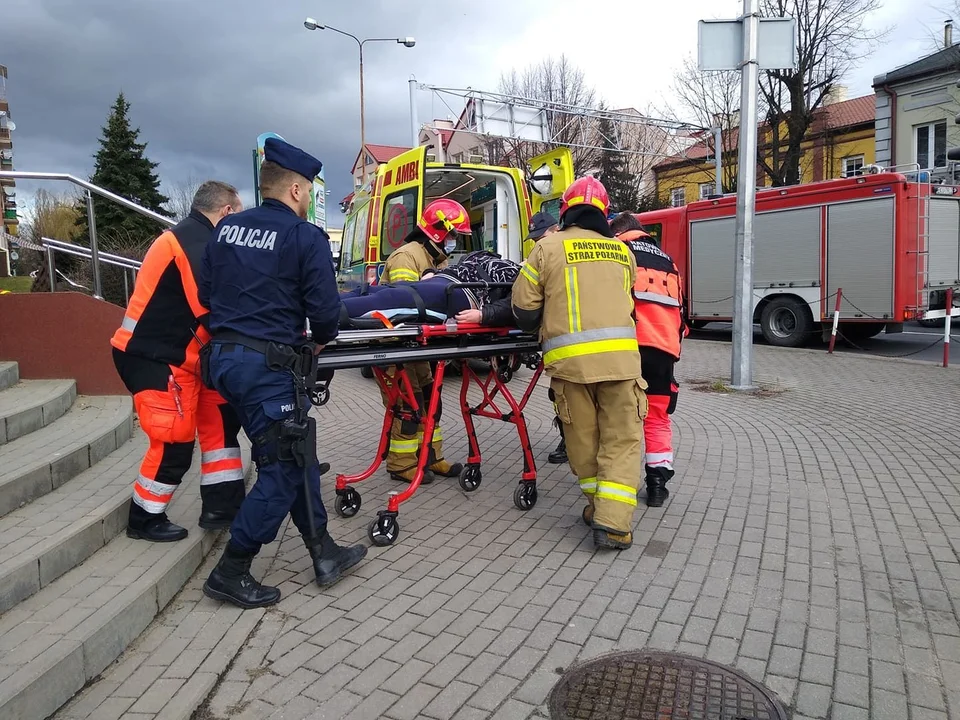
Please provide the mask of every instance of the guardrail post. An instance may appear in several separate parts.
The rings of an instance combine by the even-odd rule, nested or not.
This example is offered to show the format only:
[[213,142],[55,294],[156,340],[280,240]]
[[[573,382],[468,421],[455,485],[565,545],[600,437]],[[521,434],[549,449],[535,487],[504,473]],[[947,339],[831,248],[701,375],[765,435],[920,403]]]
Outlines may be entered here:
[[55,292],[56,282],[56,270],[54,250],[49,245],[46,249],[47,253],[47,267],[49,279],[50,291],[51,293]]
[[125,306],[128,304],[130,296],[129,290],[128,279],[128,269],[124,267],[122,274],[123,274],[124,290]]
[[86,194],[86,198],[92,267],[93,271],[93,285],[94,297],[98,299],[103,299],[100,272],[100,265],[97,238],[93,196],[91,192],[87,189]]
[[834,350],[838,328],[842,297],[842,288],[838,288],[836,299],[831,336],[829,344],[828,353],[832,354]]
[[943,367],[947,369],[949,361],[949,354],[951,331],[951,327],[953,300],[953,288],[948,288],[946,292],[945,314],[944,336]]

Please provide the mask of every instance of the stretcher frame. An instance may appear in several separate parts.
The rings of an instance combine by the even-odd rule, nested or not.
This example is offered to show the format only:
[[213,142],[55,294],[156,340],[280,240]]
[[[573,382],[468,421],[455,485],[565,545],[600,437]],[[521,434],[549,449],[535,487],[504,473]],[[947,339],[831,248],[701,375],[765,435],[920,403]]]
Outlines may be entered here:
[[[441,325],[400,325],[388,328],[341,331],[336,340],[317,356],[318,368],[331,370],[371,366],[376,380],[387,400],[377,451],[371,464],[359,474],[337,474],[335,510],[340,517],[352,517],[360,511],[361,494],[351,486],[373,476],[389,453],[391,428],[395,417],[424,422],[424,431],[418,445],[416,473],[406,490],[389,492],[386,510],[380,510],[367,530],[373,544],[384,546],[392,544],[400,534],[399,506],[414,495],[422,482],[429,458],[446,368],[449,363],[459,363],[462,375],[459,399],[470,451],[458,483],[465,492],[473,492],[480,487],[482,457],[474,422],[474,415],[510,423],[517,428],[524,459],[523,471],[514,495],[514,504],[523,511],[531,509],[537,502],[536,467],[523,411],[543,372],[538,338],[515,328],[491,328],[472,323],[449,322]],[[432,393],[424,401],[427,407],[424,417],[404,364],[421,361],[436,362]],[[519,402],[507,386],[522,365],[534,371]],[[492,366],[485,380],[467,364],[470,359],[488,359]],[[471,406],[467,396],[471,384],[479,387],[482,397],[477,406]],[[385,369],[395,365],[395,373],[390,383]],[[496,402],[498,395],[508,408],[502,410]],[[403,403],[412,410],[402,410]]]

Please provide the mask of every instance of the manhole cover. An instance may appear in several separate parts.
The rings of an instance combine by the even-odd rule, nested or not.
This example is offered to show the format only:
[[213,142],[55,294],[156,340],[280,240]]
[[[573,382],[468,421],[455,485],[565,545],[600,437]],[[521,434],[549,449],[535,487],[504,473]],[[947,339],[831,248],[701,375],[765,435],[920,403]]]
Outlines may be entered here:
[[552,690],[549,700],[551,720],[788,720],[785,712],[771,692],[737,671],[709,661],[680,654],[648,651],[632,651],[607,654],[569,669]]

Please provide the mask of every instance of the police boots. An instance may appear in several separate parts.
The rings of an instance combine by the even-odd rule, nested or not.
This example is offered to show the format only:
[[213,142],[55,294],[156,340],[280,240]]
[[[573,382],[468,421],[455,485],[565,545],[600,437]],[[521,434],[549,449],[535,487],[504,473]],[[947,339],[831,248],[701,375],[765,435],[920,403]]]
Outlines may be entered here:
[[673,471],[665,468],[652,468],[648,466],[646,469],[646,476],[645,480],[647,492],[646,503],[648,507],[662,507],[669,494],[666,484],[673,477]]
[[304,539],[314,566],[317,584],[322,587],[335,583],[345,571],[359,563],[367,555],[367,546],[357,545],[346,547],[338,546],[324,527],[320,527],[316,539]]
[[203,586],[204,594],[216,600],[226,601],[245,609],[269,606],[278,602],[281,596],[280,589],[262,585],[251,576],[250,569],[254,555],[239,549],[228,543],[223,555]]

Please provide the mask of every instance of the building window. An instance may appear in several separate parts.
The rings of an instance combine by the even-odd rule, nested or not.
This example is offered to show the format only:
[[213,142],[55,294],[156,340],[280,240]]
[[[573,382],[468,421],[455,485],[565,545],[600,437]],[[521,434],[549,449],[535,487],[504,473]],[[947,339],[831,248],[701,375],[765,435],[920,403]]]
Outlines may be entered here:
[[685,188],[681,187],[671,189],[671,207],[681,207],[685,205]]
[[921,169],[931,169],[937,167],[946,167],[946,120],[915,127],[915,159]]
[[699,186],[699,199],[702,200],[709,198],[711,195],[715,194],[715,183],[701,183]]
[[842,158],[842,177],[846,178],[858,176],[862,174],[862,168],[864,164],[864,155],[859,155]]

